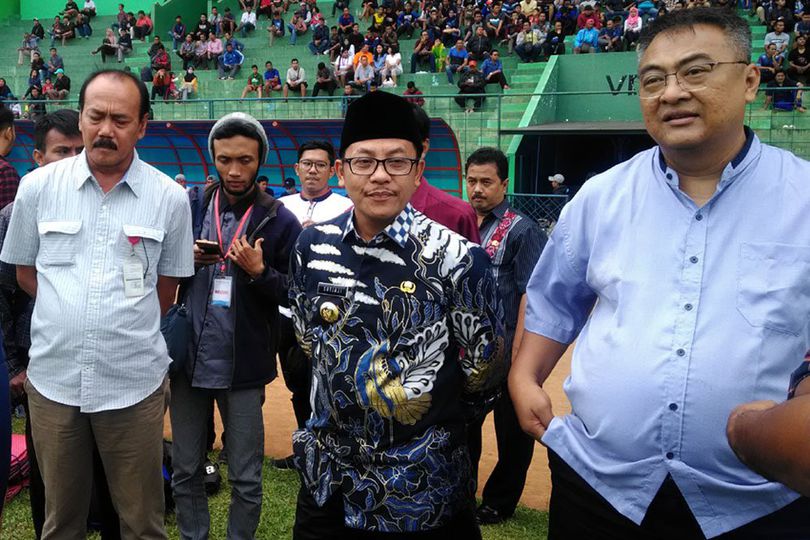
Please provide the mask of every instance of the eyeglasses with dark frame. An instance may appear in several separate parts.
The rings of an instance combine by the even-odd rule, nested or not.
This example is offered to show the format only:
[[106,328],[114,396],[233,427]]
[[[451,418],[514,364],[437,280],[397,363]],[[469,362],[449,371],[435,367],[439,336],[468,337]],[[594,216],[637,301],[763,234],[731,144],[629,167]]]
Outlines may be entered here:
[[639,97],[643,99],[654,99],[660,97],[666,90],[668,78],[673,75],[681,89],[688,92],[693,92],[705,89],[717,66],[726,65],[749,65],[748,61],[739,60],[735,61],[704,62],[685,65],[674,72],[667,73],[656,70],[647,71],[640,77],[639,86]]
[[299,160],[298,165],[306,170],[308,170],[314,166],[317,172],[322,172],[328,169],[330,165],[328,162],[307,160]]
[[369,176],[375,173],[382,162],[385,172],[392,176],[404,176],[410,173],[419,160],[411,158],[399,157],[380,159],[363,156],[365,157],[346,158],[342,161],[348,164],[352,173],[359,175]]

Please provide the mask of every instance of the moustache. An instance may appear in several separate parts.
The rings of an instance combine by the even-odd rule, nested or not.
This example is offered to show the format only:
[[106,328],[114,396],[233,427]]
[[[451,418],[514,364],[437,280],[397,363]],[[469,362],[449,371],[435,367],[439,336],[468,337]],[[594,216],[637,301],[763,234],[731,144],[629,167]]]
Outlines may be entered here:
[[118,147],[113,140],[105,138],[101,138],[93,143],[93,148],[104,148],[112,150],[118,150]]

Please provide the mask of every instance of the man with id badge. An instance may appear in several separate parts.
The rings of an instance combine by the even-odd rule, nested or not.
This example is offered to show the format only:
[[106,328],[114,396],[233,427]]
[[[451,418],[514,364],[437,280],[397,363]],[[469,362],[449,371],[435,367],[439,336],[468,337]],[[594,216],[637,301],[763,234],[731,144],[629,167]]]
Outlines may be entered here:
[[301,230],[297,218],[274,198],[256,187],[256,178],[268,152],[267,137],[261,125],[251,116],[237,112],[225,116],[214,125],[209,135],[209,147],[220,181],[205,187],[203,226],[194,247],[195,275],[181,289],[191,317],[193,331],[189,345],[189,360],[181,371],[171,377],[171,419],[173,438],[173,486],[179,532],[183,539],[208,539],[210,520],[203,478],[209,408],[212,398],[217,401],[225,429],[225,445],[228,450],[228,475],[232,491],[227,538],[233,540],[253,539],[259,522],[262,503],[262,467],[264,443],[262,408],[265,386],[275,378],[279,305],[287,305],[288,280],[287,273],[290,252]]

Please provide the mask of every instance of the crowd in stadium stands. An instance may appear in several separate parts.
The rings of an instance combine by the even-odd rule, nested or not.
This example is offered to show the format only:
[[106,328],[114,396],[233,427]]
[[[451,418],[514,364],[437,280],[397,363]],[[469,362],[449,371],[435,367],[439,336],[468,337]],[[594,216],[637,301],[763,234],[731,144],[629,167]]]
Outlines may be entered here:
[[[488,84],[510,90],[501,55],[516,55],[524,62],[538,62],[566,52],[565,38],[570,35],[573,54],[634,50],[642,28],[668,11],[707,5],[734,8],[729,0],[667,0],[658,2],[622,0],[505,0],[496,2],[441,0],[414,2],[400,0],[364,1],[354,15],[347,0],[333,2],[331,27],[314,0],[262,0],[257,2],[240,1],[240,15],[226,7],[221,14],[216,6],[189,25],[178,16],[170,29],[156,29],[148,14],[128,12],[121,3],[114,23],[105,32],[101,44],[90,53],[122,62],[133,50],[133,41],[154,38],[148,50],[150,65],[141,70],[141,79],[152,83],[152,99],[189,99],[200,95],[196,70],[215,69],[222,81],[241,77],[245,45],[236,38],[254,34],[266,20],[270,50],[275,40],[286,37],[292,45],[306,35],[308,53],[323,58],[308,79],[305,67],[291,63],[284,79],[271,67],[260,76],[258,66],[251,66],[242,97],[270,97],[274,91],[303,96],[325,93],[332,96],[343,87],[343,96],[360,94],[380,88],[395,88],[403,71],[445,73],[448,84],[458,86],[458,104],[469,113],[481,107]],[[35,18],[32,29],[23,36],[17,63],[21,65],[30,58],[31,77],[21,98],[28,102],[28,114],[33,120],[44,111],[43,100],[70,98],[70,82],[54,46],[66,46],[71,39],[90,38],[96,9],[93,0],[86,0],[81,8],[70,0],[48,30]],[[810,76],[810,58],[806,51],[806,37],[810,31],[810,8],[805,9],[801,0],[758,1],[750,10],[771,30],[766,37],[766,48],[759,60],[763,83],[774,87],[806,85]],[[775,88],[765,106],[802,111],[800,91]],[[16,96],[3,80],[0,84],[0,100],[16,100]],[[50,58],[44,61],[40,42],[50,37]],[[418,37],[410,50],[401,50],[400,39]],[[172,71],[173,56],[178,55],[183,70]],[[171,40],[171,52],[162,41],[162,35]],[[473,99],[465,99],[464,94],[479,95]]]

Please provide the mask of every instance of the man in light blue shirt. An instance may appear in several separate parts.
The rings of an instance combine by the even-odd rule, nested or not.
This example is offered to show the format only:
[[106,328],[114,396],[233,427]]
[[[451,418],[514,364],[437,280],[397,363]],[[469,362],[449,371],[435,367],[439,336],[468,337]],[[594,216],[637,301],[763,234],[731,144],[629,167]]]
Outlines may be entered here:
[[[726,419],[737,404],[754,400],[784,400],[792,368],[810,347],[810,229],[808,222],[810,165],[789,153],[764,144],[743,124],[746,105],[755,99],[760,73],[750,63],[750,28],[734,13],[700,8],[675,12],[654,20],[639,42],[639,97],[647,131],[659,145],[589,180],[565,209],[529,283],[525,337],[510,374],[509,389],[522,427],[548,446],[553,488],[550,505],[549,538],[711,538],[732,531],[732,538],[810,539],[810,503],[785,486],[769,482],[739,461],[725,438]],[[572,404],[572,415],[554,417],[542,384],[572,340],[578,340],[565,390]]]
[[594,53],[599,51],[598,43],[599,31],[594,26],[594,19],[587,19],[585,27],[578,31],[574,40],[574,54],[587,53]]

